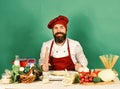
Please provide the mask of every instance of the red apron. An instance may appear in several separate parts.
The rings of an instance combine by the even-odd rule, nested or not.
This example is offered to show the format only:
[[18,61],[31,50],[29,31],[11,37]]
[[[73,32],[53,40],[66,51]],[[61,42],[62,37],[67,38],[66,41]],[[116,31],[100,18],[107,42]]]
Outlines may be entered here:
[[[75,70],[75,67],[73,62],[71,58],[70,52],[69,43],[67,39],[68,52],[68,56],[59,58],[55,58],[51,56],[50,56],[49,61],[50,65],[51,63],[50,70],[66,70],[64,69],[71,70]],[[54,41],[53,41],[51,45],[50,51],[49,55],[51,55],[51,53]]]

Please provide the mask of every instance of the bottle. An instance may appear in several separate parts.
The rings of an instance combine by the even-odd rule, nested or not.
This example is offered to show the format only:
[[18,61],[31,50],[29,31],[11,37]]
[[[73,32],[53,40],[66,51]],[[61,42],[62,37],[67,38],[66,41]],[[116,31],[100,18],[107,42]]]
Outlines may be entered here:
[[20,64],[19,55],[16,55],[15,58],[14,65],[19,66],[20,66]]

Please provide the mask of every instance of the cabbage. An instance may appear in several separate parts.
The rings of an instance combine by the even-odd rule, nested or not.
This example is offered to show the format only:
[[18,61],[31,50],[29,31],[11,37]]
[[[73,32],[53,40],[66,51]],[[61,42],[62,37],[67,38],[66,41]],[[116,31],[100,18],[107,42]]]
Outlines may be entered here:
[[113,70],[111,69],[105,69],[103,70],[98,73],[98,77],[102,78],[100,79],[103,80],[105,82],[111,81],[115,79],[116,76]]

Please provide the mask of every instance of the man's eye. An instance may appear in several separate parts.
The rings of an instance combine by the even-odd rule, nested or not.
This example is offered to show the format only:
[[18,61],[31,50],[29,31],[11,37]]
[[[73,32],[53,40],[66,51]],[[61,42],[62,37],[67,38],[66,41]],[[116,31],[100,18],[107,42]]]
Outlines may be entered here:
[[62,26],[59,28],[63,29],[65,27]]
[[54,29],[58,29],[58,27],[54,27]]

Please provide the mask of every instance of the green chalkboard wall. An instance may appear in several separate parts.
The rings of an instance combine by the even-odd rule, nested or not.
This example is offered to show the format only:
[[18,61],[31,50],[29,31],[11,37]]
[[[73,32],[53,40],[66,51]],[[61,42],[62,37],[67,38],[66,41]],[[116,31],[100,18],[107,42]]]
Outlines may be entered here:
[[[14,59],[15,55],[19,55],[22,58],[35,58],[38,62],[39,56],[39,55],[42,43],[52,38],[52,34],[51,31],[47,27],[48,22],[53,18],[59,15],[66,15],[69,19],[70,21],[68,25],[68,37],[79,41],[83,47],[84,51],[89,63],[88,67],[92,69],[93,68],[104,68],[104,67],[99,58],[100,55],[107,54],[115,54],[120,56],[120,0],[0,0],[0,75],[3,73],[5,69],[10,69],[11,67],[11,61]],[[120,59],[119,59],[114,67],[119,73],[120,75]]]

